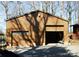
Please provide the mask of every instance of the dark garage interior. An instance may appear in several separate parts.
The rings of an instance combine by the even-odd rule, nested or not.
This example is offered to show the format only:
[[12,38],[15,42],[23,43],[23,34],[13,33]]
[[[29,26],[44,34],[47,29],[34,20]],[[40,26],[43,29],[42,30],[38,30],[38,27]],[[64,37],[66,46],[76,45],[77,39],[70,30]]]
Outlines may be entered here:
[[51,43],[57,43],[61,40],[62,40],[64,35],[63,31],[46,31],[46,36],[45,34],[46,38],[46,44]]

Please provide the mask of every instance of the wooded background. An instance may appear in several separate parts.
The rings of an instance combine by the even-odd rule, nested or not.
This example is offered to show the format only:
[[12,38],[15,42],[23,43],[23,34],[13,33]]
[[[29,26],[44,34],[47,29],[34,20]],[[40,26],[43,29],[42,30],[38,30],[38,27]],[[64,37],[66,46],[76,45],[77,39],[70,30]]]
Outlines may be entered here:
[[[64,19],[69,20],[69,26],[71,23],[71,25],[77,23],[79,23],[79,1],[0,1],[0,27],[1,31],[4,31],[5,33],[6,29],[6,21],[4,20],[6,20],[13,17],[25,14],[26,13],[28,13],[35,10],[40,10],[46,12],[47,12],[53,15],[58,16]],[[69,32],[72,32],[72,27],[70,30],[70,25],[69,27]]]

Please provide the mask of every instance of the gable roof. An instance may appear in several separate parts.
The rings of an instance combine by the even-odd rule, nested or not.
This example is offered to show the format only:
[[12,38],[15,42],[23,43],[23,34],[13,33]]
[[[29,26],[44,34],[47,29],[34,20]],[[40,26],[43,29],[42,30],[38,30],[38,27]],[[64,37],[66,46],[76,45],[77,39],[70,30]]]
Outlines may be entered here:
[[51,14],[43,11],[37,10],[35,11],[31,11],[30,13],[26,13],[23,15],[10,18],[7,20],[5,21],[8,21],[12,19],[18,18],[29,14],[32,14],[40,12],[44,13],[50,16],[52,16],[58,18],[67,22],[69,22],[69,21],[57,16]]

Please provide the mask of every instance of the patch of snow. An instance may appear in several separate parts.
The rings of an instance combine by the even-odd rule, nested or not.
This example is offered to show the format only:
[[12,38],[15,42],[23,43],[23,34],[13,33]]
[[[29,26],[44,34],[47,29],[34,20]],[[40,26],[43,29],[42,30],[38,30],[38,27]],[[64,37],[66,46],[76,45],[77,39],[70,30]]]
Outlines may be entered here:
[[[79,45],[66,45],[59,43],[52,43],[54,44],[51,43],[44,46],[40,46],[32,48],[34,47],[25,47],[19,48],[21,47],[15,48],[8,49],[8,50],[18,54],[21,54],[26,57],[39,56],[59,56],[57,55],[64,56],[69,56],[67,55],[71,53],[71,55],[74,55],[79,56]],[[67,53],[66,51],[67,49]]]
[[66,47],[69,51],[71,53],[74,55],[75,55],[79,56],[79,45],[71,45],[67,47]]

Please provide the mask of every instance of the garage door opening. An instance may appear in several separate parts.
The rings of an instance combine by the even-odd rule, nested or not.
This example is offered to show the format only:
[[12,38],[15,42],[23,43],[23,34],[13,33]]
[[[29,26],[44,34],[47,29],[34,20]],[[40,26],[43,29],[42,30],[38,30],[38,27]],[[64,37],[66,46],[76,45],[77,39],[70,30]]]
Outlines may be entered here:
[[46,38],[46,44],[51,43],[57,43],[61,40],[62,40],[64,35],[63,31],[46,31],[46,36],[45,34]]

